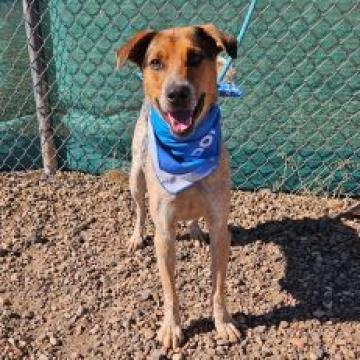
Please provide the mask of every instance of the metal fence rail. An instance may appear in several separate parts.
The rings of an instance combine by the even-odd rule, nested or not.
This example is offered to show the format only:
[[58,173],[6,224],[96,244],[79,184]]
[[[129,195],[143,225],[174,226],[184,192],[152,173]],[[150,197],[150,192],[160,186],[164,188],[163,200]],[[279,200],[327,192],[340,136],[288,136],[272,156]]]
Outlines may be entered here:
[[[133,128],[142,101],[141,84],[132,66],[120,71],[115,70],[114,51],[136,31],[146,28],[160,29],[171,26],[212,22],[223,30],[236,34],[240,26],[248,0],[219,1],[133,0],[80,1],[76,0],[25,0],[22,2],[34,11],[39,23],[29,27],[26,35],[21,0],[2,0],[0,4],[0,170],[5,171],[32,169],[42,167],[41,151],[48,138],[39,133],[34,95],[41,81],[46,81],[46,93],[50,107],[44,118],[50,121],[56,149],[56,158],[60,169],[71,169],[98,174],[112,168],[127,169],[130,159],[129,146]],[[294,1],[288,0],[264,1],[260,0],[235,65],[238,84],[245,88],[246,96],[239,100],[230,98],[222,100],[224,136],[230,153],[234,187],[246,189],[270,188],[274,190],[295,192],[307,190],[342,195],[360,195],[360,155],[359,78],[360,40],[357,2],[353,0],[340,0]],[[27,43],[36,28],[40,29],[41,45],[28,60]],[[34,68],[39,57],[44,61],[38,80],[34,79]]]

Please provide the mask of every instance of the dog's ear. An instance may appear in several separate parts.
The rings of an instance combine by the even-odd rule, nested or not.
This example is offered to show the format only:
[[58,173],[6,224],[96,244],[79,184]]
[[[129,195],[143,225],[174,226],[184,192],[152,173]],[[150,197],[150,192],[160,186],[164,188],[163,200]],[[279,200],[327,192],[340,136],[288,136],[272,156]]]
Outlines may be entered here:
[[215,56],[222,51],[226,51],[230,57],[231,56],[234,60],[237,56],[237,42],[236,38],[221,31],[215,26],[212,24],[203,24],[205,25],[196,26],[195,29],[196,36],[203,42],[207,45],[207,50],[211,52]]
[[151,41],[156,34],[155,31],[146,30],[139,32],[135,35],[124,45],[116,51],[116,55],[117,65],[118,68],[122,67],[127,60],[132,61],[140,67],[142,66],[146,51]]

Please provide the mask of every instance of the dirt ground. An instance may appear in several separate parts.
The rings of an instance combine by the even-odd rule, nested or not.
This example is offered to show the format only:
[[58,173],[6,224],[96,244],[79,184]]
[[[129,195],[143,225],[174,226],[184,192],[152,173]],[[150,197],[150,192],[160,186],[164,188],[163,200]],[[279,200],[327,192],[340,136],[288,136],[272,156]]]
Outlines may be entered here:
[[39,172],[0,174],[0,359],[187,359],[360,359],[360,223],[358,215],[346,211],[359,203],[350,199],[339,200],[296,195],[276,194],[266,191],[253,193],[238,191],[233,192],[230,224],[233,235],[231,257],[228,273],[227,293],[228,304],[244,335],[239,345],[217,340],[210,314],[210,257],[208,245],[190,240],[184,225],[179,225],[177,255],[177,285],[186,340],[182,348],[175,352],[164,353],[155,338],[162,316],[162,294],[152,242],[153,230],[151,223],[147,224],[147,245],[132,256],[126,252],[126,242],[132,230],[133,218],[130,195],[125,185],[107,179],[74,173],[60,173],[50,180],[43,180]]

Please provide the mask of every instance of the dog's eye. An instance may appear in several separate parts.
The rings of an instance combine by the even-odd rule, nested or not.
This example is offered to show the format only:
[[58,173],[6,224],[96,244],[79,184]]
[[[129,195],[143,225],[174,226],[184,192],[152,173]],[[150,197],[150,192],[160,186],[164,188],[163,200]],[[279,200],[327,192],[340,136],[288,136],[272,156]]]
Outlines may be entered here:
[[187,66],[197,66],[202,62],[203,58],[204,58],[202,54],[196,53],[192,53],[194,54],[189,54],[187,61]]
[[150,67],[154,70],[160,70],[163,66],[162,62],[158,59],[152,59],[149,64],[150,64]]

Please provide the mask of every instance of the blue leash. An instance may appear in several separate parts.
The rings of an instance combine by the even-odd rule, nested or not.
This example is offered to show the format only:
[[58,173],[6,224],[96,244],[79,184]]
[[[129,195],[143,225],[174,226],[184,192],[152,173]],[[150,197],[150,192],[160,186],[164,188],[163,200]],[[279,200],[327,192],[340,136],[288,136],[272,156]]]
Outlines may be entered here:
[[[219,96],[224,97],[242,97],[245,93],[243,88],[239,88],[234,84],[230,84],[223,81],[227,73],[230,68],[233,60],[229,57],[224,64],[218,77],[218,82],[217,87]],[[248,8],[241,28],[239,33],[237,37],[238,46],[240,47],[250,22],[251,17],[255,9],[256,0],[252,0]]]
[[[224,82],[224,79],[227,73],[230,68],[232,63],[232,60],[229,56],[222,68],[220,73],[218,77],[217,84],[218,95],[221,97],[242,97],[245,93],[243,88],[240,88],[235,85],[236,84]],[[251,17],[255,9],[256,0],[252,0],[248,8],[241,28],[239,33],[237,37],[238,46],[240,47],[244,37],[247,29],[250,23]],[[137,74],[140,79],[143,79],[142,73],[138,72]]]
[[[240,30],[238,37],[237,35],[237,40],[239,47],[240,47],[247,29],[249,25],[251,17],[254,11],[256,3],[256,0],[252,0],[247,11],[242,27]],[[218,78],[218,82],[222,82],[231,65],[233,59],[229,58],[228,59],[222,69]]]

